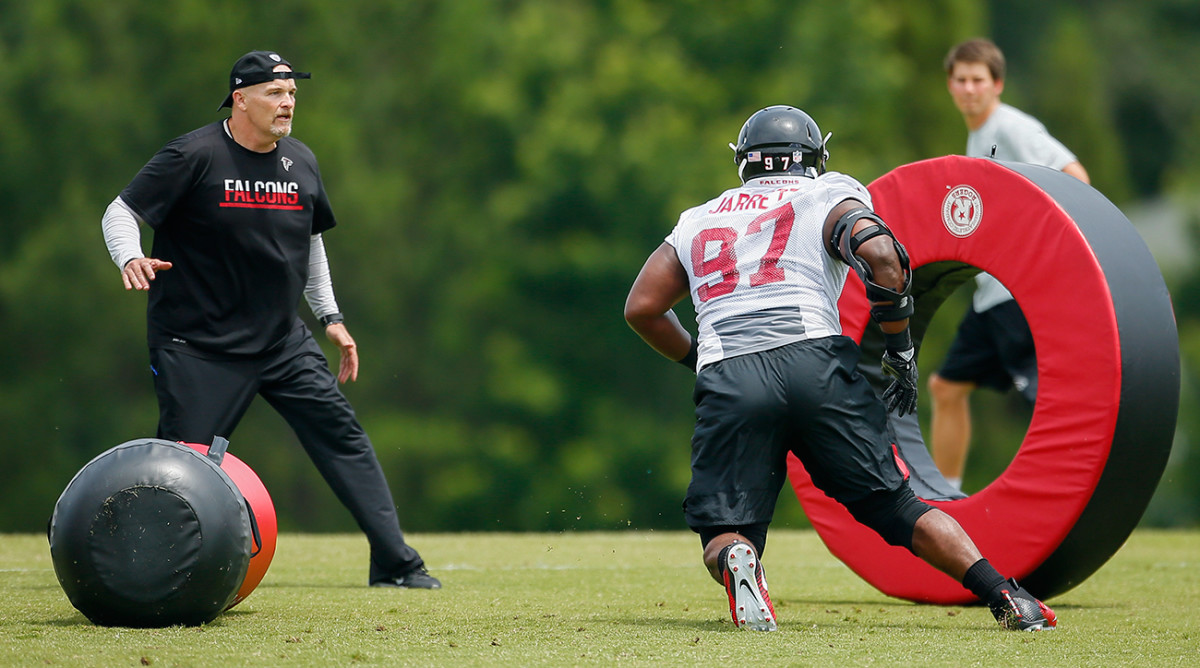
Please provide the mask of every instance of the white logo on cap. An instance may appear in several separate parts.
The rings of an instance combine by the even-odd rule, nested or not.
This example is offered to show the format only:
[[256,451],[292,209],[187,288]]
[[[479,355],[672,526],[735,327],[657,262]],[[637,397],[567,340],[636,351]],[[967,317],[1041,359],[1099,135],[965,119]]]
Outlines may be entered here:
[[277,62],[282,62],[282,58],[278,55],[273,53],[268,56],[273,60]]
[[235,82],[236,84],[240,84],[242,83],[242,79],[239,77],[235,77]]

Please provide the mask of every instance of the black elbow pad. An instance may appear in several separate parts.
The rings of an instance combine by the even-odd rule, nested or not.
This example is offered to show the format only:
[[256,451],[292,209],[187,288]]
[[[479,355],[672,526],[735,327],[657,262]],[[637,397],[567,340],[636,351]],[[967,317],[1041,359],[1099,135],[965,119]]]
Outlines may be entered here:
[[[911,284],[910,260],[906,251],[880,217],[868,208],[860,207],[847,212],[836,221],[833,227],[830,243],[838,258],[853,268],[865,285],[868,298],[872,303],[871,316],[877,322],[886,322],[900,320],[910,317],[914,311],[913,301],[910,296]],[[898,292],[875,283],[870,266],[855,253],[861,244],[879,235],[888,235],[892,241],[905,277],[904,289]],[[856,234],[851,233],[856,223],[863,218],[871,220],[875,224],[865,227]]]

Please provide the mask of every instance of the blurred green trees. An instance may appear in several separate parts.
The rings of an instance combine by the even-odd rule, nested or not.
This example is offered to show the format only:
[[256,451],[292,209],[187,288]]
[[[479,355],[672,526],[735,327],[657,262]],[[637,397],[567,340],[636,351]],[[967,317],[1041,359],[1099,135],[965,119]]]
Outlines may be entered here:
[[[301,83],[295,134],[315,150],[341,225],[326,235],[337,294],[363,357],[360,380],[346,387],[390,477],[405,527],[413,530],[678,528],[689,457],[691,376],[646,348],[622,321],[623,298],[642,261],[672,227],[679,212],[737,182],[727,144],[753,110],[776,102],[803,106],[833,135],[830,166],[868,182],[901,164],[963,150],[966,132],[945,91],[941,60],[951,43],[972,35],[993,35],[1011,58],[1005,99],[1037,115],[1083,159],[1097,187],[1119,205],[1160,197],[1197,211],[1200,89],[1184,84],[1200,44],[1200,12],[1183,0],[1104,0],[1086,14],[1069,3],[853,0],[837,3],[531,0],[522,2],[346,1],[104,3],[81,0],[0,1],[0,198],[6,203],[0,247],[0,393],[2,530],[39,530],[69,478],[95,454],[129,439],[153,435],[157,417],[144,344],[144,295],[125,292],[104,248],[98,223],[105,207],[149,157],[169,139],[216,119],[232,61],[250,49],[277,49],[314,78]],[[352,526],[281,420],[259,402],[231,439],[231,451],[255,468],[273,492],[283,529],[342,530]],[[980,486],[1002,469],[1024,433],[1029,414],[1001,396],[982,397],[971,483]],[[1159,524],[1194,523],[1200,515],[1200,458],[1187,447],[1200,422],[1182,420],[1176,454],[1151,518]],[[1200,352],[1200,271],[1193,262],[1170,275],[1187,363],[1183,414],[1190,416]],[[957,317],[938,315],[928,349],[951,335]],[[780,504],[784,521],[803,521],[794,500]]]

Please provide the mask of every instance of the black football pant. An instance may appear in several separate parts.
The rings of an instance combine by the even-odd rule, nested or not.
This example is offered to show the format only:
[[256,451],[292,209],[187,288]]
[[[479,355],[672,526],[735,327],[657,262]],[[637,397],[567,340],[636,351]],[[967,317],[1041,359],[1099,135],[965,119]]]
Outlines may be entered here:
[[404,541],[390,489],[370,441],[340,389],[324,355],[307,328],[298,322],[280,350],[252,359],[208,359],[194,354],[181,344],[150,348],[150,357],[160,412],[157,438],[209,445],[214,436],[230,437],[257,394],[262,396],[290,425],[309,456],[340,501],[347,507],[368,539],[371,549],[370,582],[402,575],[424,564],[419,554]]

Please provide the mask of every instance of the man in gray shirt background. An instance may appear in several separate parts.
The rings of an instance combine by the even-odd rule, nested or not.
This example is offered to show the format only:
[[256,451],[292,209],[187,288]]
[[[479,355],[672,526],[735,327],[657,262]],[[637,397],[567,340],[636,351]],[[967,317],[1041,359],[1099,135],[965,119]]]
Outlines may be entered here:
[[[1031,405],[1036,398],[1037,367],[1033,340],[1027,323],[1014,298],[996,278],[982,272],[976,276],[977,285],[971,306],[961,323],[941,368],[930,376],[928,384],[932,400],[932,413],[930,443],[934,462],[948,482],[960,489],[971,434],[970,395],[977,386],[989,387],[1002,392],[1014,387]],[[1006,64],[1002,51],[988,39],[971,39],[952,47],[944,62],[948,89],[969,130],[966,155],[1041,165],[1062,171],[1088,183],[1088,174],[1074,154],[1048,133],[1041,121],[999,100],[1004,87]]]

